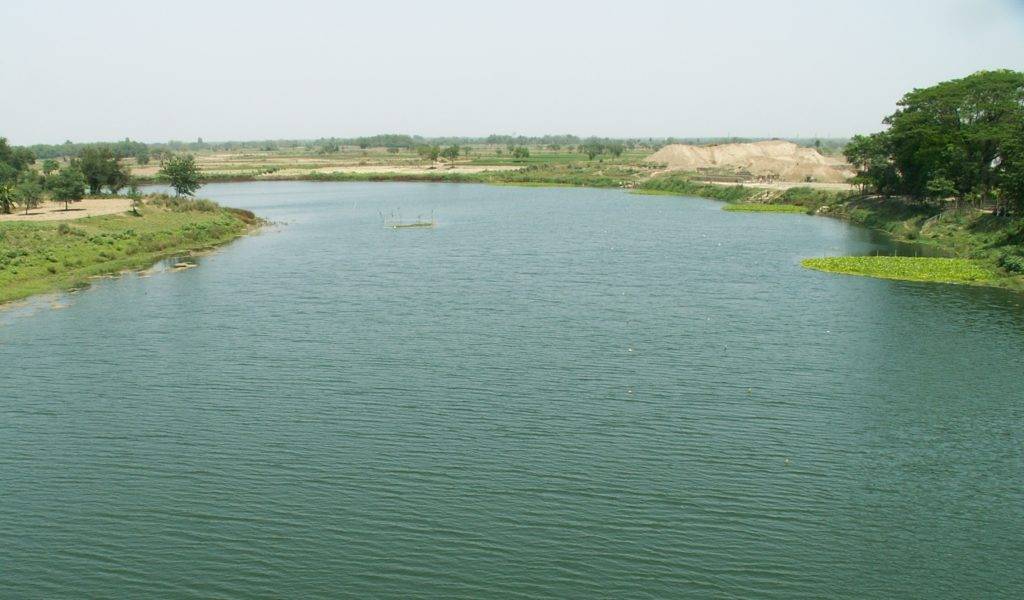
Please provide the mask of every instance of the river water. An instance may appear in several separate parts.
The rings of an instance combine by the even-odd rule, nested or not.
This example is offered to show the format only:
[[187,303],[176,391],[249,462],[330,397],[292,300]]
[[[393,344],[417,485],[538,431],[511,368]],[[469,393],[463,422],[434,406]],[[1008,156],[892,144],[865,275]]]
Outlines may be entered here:
[[[1024,297],[996,290],[848,277],[803,270],[801,257],[892,251],[874,234],[831,219],[782,214],[727,213],[717,202],[606,190],[437,184],[270,182],[208,185],[201,193],[227,205],[249,208],[279,224],[200,259],[198,269],[104,281],[81,293],[38,299],[0,312],[0,598],[492,598],[703,597],[752,598],[1014,598],[1024,596]],[[411,219],[435,212],[436,229],[386,229],[381,214]]]

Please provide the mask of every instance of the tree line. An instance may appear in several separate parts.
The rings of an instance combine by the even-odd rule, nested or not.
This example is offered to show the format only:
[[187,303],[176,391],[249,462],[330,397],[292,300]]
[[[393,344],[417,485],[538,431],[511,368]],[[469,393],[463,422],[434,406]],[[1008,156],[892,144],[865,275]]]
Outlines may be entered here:
[[843,153],[858,172],[854,180],[866,192],[903,196],[920,201],[931,201],[948,199],[981,205],[994,205],[997,216],[1024,212],[1024,73],[1007,70],[979,72],[966,77],[911,91],[899,101],[897,110],[882,121],[888,128],[878,133],[854,136]]
[[[97,195],[107,191],[115,196],[127,188],[131,197],[137,199],[139,194],[129,166],[123,162],[123,158],[111,144],[82,145],[63,166],[53,158],[45,158],[38,169],[32,168],[38,158],[31,147],[11,147],[5,137],[0,137],[0,213],[12,213],[16,207],[28,211],[39,206],[45,196],[64,203],[67,210],[71,202],[80,201],[87,193]],[[200,174],[192,154],[168,156],[161,164],[160,176],[172,186],[178,195],[192,195],[201,185]]]

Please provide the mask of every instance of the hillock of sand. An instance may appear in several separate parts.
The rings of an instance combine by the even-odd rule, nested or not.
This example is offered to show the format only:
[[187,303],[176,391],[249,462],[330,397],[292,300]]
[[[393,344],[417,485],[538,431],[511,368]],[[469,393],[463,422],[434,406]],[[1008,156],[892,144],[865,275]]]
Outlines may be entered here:
[[811,181],[839,183],[854,175],[850,165],[840,158],[825,157],[814,148],[803,147],[791,142],[780,140],[772,140],[748,143],[733,143],[703,146],[676,144],[665,146],[647,158],[648,162],[665,164],[669,170],[679,170],[695,172],[714,177],[733,176],[739,179],[792,181],[797,182]]

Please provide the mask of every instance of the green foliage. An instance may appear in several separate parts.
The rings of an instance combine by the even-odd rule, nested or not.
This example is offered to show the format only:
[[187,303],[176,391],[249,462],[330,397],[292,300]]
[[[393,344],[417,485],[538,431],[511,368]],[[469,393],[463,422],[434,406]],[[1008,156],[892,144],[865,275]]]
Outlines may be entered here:
[[162,178],[168,182],[171,187],[175,189],[177,195],[191,196],[201,187],[200,174],[193,155],[189,154],[173,156],[164,163],[159,173]]
[[511,154],[514,159],[520,160],[524,160],[530,157],[530,152],[528,148],[524,146],[517,146],[511,149]]
[[647,193],[653,192],[687,196],[703,197],[733,202],[747,202],[761,192],[755,188],[740,186],[706,184],[692,181],[687,174],[673,173],[666,175],[655,177],[643,182],[639,191]]
[[440,154],[453,163],[457,159],[459,155],[461,150],[458,145],[450,145],[444,149]]
[[16,204],[16,195],[13,183],[7,182],[0,182],[0,214],[9,214],[13,211]]
[[901,194],[917,198],[941,198],[976,199],[983,203],[995,199],[1001,204],[1000,210],[1024,210],[1024,73],[1007,70],[979,72],[963,78],[944,82],[928,88],[916,89],[902,97],[896,112],[886,118],[887,131],[869,136],[855,136],[845,151],[847,158],[859,170],[856,182],[883,194]]
[[206,248],[227,242],[246,231],[247,222],[234,212],[224,209],[204,210],[213,203],[185,200],[181,206],[194,206],[196,210],[172,210],[151,204],[146,207],[141,216],[108,215],[77,220],[75,224],[46,222],[0,222],[0,237],[4,239],[3,250],[0,254],[0,303],[38,293],[80,285],[94,275],[116,272],[125,269],[146,267],[161,257]]
[[331,154],[336,153],[340,151],[340,146],[337,141],[332,139],[323,142],[318,149],[318,153],[323,154]]
[[998,265],[1009,272],[1018,273],[1024,273],[1024,258],[1021,254],[1008,252],[1001,255],[998,260]]
[[437,160],[441,153],[441,148],[436,145],[422,145],[417,148],[417,154],[423,159],[433,162]]
[[175,212],[215,212],[221,210],[221,207],[213,201],[206,199],[196,199],[180,196],[171,196],[164,194],[157,194],[150,197],[147,203],[151,206],[163,208]]
[[23,148],[17,148],[9,146],[6,138],[0,136],[0,184],[5,183],[12,183],[35,162],[35,156],[30,150]]
[[627,145],[621,141],[596,138],[590,138],[577,146],[579,152],[587,155],[588,160],[592,160],[598,156],[605,154],[611,155],[615,157],[621,157]]
[[48,180],[48,186],[55,200],[62,201],[65,203],[65,209],[67,209],[70,202],[80,200],[84,197],[86,183],[85,176],[75,164],[71,164],[62,169]]
[[41,170],[45,176],[48,176],[55,172],[59,169],[59,163],[55,160],[51,159],[47,159],[43,161]]
[[355,145],[361,148],[381,147],[388,148],[412,148],[422,143],[423,138],[400,134],[385,134],[373,136],[356,138],[350,141],[351,145]]
[[16,202],[25,210],[26,214],[30,210],[39,206],[42,199],[43,190],[37,177],[24,177],[17,185],[15,189]]
[[28,147],[27,150],[31,151],[36,157],[44,159],[49,158],[72,157],[79,156],[85,149],[101,147],[117,158],[135,157],[139,164],[146,164],[149,158],[150,150],[145,143],[130,140],[126,139],[121,141],[112,143],[106,142],[84,144],[67,141],[62,144],[49,145],[45,144],[39,144]]
[[997,271],[983,262],[975,260],[954,258],[903,257],[895,256],[854,256],[804,259],[801,264],[805,267],[823,271],[888,279],[934,282],[957,283],[974,283],[987,281],[1001,277]]
[[129,176],[126,167],[120,164],[118,159],[109,146],[103,145],[96,145],[83,148],[77,159],[73,162],[85,177],[88,188],[92,194],[100,194],[104,186],[108,187],[115,194],[126,185]]
[[770,212],[793,213],[807,213],[806,207],[788,204],[773,204],[751,203],[736,203],[734,204],[728,204],[723,207],[723,210],[734,212]]

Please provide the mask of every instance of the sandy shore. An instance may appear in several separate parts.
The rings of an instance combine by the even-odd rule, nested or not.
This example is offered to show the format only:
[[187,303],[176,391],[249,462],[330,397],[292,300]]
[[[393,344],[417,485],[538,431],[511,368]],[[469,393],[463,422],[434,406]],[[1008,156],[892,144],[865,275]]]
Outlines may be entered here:
[[0,214],[0,222],[73,220],[92,216],[121,213],[128,211],[131,207],[131,200],[127,198],[101,198],[99,199],[85,199],[81,201],[70,203],[70,210],[65,210],[63,202],[44,202],[41,206],[31,210],[26,215],[24,210],[19,210],[12,214]]

